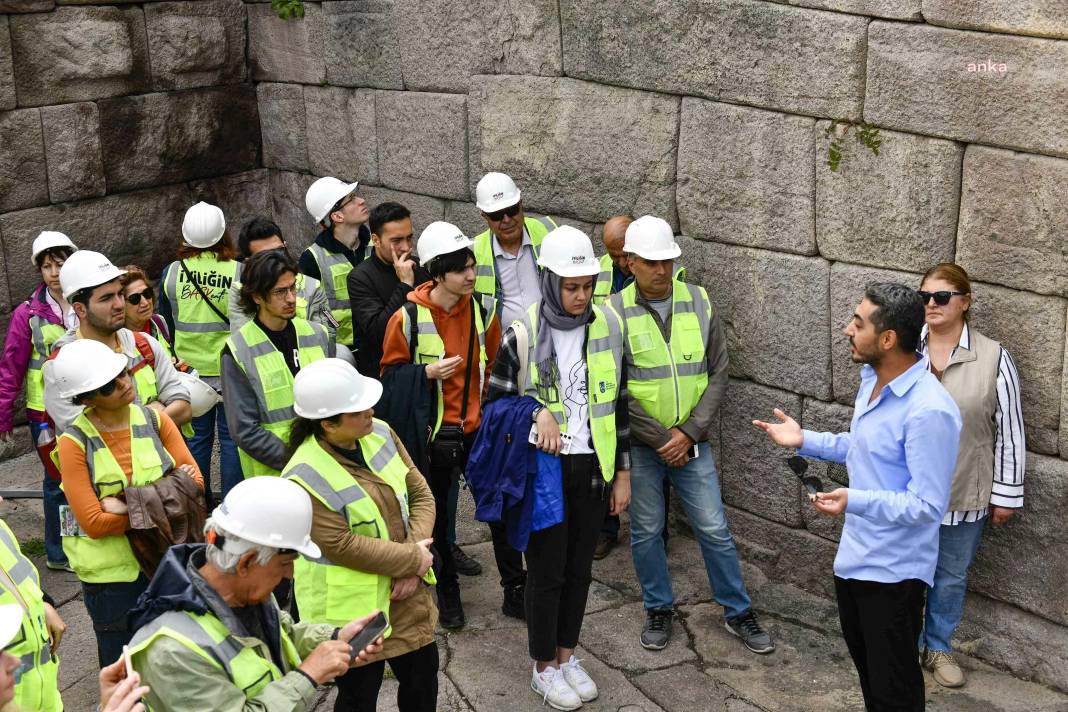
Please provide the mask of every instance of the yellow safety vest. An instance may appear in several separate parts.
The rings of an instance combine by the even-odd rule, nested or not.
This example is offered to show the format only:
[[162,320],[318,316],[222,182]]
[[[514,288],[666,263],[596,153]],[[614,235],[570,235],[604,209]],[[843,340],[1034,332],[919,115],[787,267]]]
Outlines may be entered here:
[[[601,270],[598,276],[594,291],[594,300],[598,303],[606,303],[612,294],[613,274],[614,265],[610,255],[607,254],[602,256],[599,260]],[[681,281],[685,281],[685,267],[676,263],[674,268],[673,279]]]
[[173,262],[166,268],[162,279],[164,292],[169,300],[174,331],[172,335],[174,352],[198,371],[201,376],[219,376],[219,356],[229,334],[229,326],[203,299],[195,284],[224,316],[228,315],[228,295],[233,282],[240,274],[241,264],[235,260],[219,260],[214,252],[206,251],[183,262],[196,283],[192,282],[179,262]]
[[[351,345],[354,341],[351,305],[348,289],[347,279],[354,266],[345,254],[329,252],[329,250],[314,242],[308,249],[319,268],[321,277],[320,281],[326,294],[334,320],[338,323],[336,338],[338,344]],[[367,259],[372,248],[369,242],[364,248],[362,259]]]
[[46,625],[44,603],[37,570],[23,554],[13,533],[4,522],[0,522],[0,605],[17,604],[24,610],[20,631],[3,650],[21,660],[17,672],[13,707],[20,710],[39,710],[45,712],[62,712],[63,706],[58,687],[58,658],[52,653],[49,633]]
[[[616,313],[596,305],[592,306],[594,318],[587,326],[586,341],[587,393],[589,401],[590,428],[593,439],[593,447],[605,481],[613,480],[615,473],[617,434],[615,412],[622,375],[622,325]],[[529,345],[526,357],[528,366],[526,383],[521,385],[524,394],[535,398],[550,411],[563,433],[567,431],[567,418],[560,393],[559,384],[541,384],[534,354],[537,342],[538,316],[538,303],[532,305],[520,321],[527,331]]]
[[38,316],[31,316],[28,323],[30,331],[32,348],[26,379],[26,388],[27,408],[40,412],[45,412],[44,395],[43,366],[50,356],[53,345],[67,330],[61,325],[52,323]]
[[[293,377],[282,355],[255,321],[249,321],[228,339],[227,345],[236,362],[247,378],[256,395],[260,410],[259,424],[265,429],[286,443],[296,414],[294,410]],[[296,331],[299,363],[301,367],[326,357],[329,352],[329,342],[327,332],[321,325],[295,317],[292,321]],[[278,475],[279,471],[262,464],[239,447],[239,456],[244,476]]]
[[[480,301],[487,315],[495,314],[495,307],[500,298],[500,287],[496,278],[496,267],[493,249],[493,236],[491,231],[488,229],[475,237],[473,249],[476,262],[476,274],[474,288],[475,295]],[[557,227],[556,223],[549,217],[537,218],[527,216],[523,222],[531,241],[535,260],[538,258],[541,244],[548,232]]]
[[624,347],[628,372],[628,390],[647,413],[667,429],[686,422],[708,386],[706,351],[712,315],[712,304],[702,287],[675,280],[673,284],[670,344],[665,342],[656,317],[651,310],[636,303],[637,286],[633,283],[611,298],[610,305],[623,318],[625,325]]
[[[159,434],[160,414],[143,406],[130,404],[130,424],[132,477],[127,485],[127,477],[96,428],[83,411],[60,437],[70,439],[84,452],[94,490],[99,499],[120,494],[127,487],[141,487],[157,481],[174,468],[176,462],[164,446]],[[130,582],[136,580],[141,571],[126,535],[113,535],[95,539],[85,535],[63,536],[63,549],[80,580],[90,583]]]
[[[314,561],[301,557],[294,563],[294,590],[302,620],[342,626],[377,609],[389,616],[392,578],[337,565],[324,558]],[[322,448],[315,436],[310,436],[297,450],[283,472],[283,476],[297,483],[329,509],[344,516],[352,535],[390,541],[388,526],[373,499],[343,466]],[[406,478],[408,470],[395,445],[390,427],[383,421],[374,418],[372,432],[358,441],[368,469],[390,486],[399,502],[407,536],[409,512]],[[431,568],[422,579],[429,584],[437,583]]]

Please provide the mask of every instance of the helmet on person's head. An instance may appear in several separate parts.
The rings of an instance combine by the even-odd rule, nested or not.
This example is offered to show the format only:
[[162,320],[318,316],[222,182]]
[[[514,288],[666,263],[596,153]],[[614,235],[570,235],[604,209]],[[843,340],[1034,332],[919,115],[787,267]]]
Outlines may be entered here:
[[549,232],[543,240],[537,262],[539,266],[549,270],[561,277],[576,277],[597,275],[600,271],[600,264],[594,253],[591,240],[584,232],[572,226],[561,225]]
[[333,177],[323,177],[316,180],[307,190],[305,200],[307,210],[318,223],[322,223],[337,203],[358,188],[359,182],[349,184]]
[[225,551],[240,553],[225,548],[225,535],[230,534],[252,543],[277,549],[293,550],[310,559],[321,558],[321,551],[311,538],[312,508],[311,499],[305,490],[295,482],[280,477],[260,476],[246,479],[234,486],[212,513],[212,522],[222,531],[216,533],[216,545]]
[[428,225],[421,233],[417,242],[417,251],[421,264],[427,266],[435,257],[474,246],[474,241],[469,238],[456,226],[450,223],[442,221],[435,221]]
[[186,243],[195,248],[206,249],[216,244],[224,236],[226,225],[223,211],[217,206],[201,201],[190,207],[186,212],[183,220],[182,229],[183,237]]
[[674,239],[674,234],[669,224],[663,218],[647,215],[639,218],[630,224],[626,229],[623,252],[634,254],[647,260],[658,261],[678,258],[681,254],[681,248]]
[[63,233],[54,231],[42,231],[35,239],[32,244],[32,253],[31,260],[34,266],[37,267],[37,257],[47,250],[59,247],[68,247],[72,252],[77,251],[77,247],[67,235]]
[[521,199],[521,193],[512,178],[501,172],[490,172],[483,176],[479,181],[476,187],[476,205],[483,213],[490,213],[510,207],[518,203]]
[[301,369],[294,379],[294,410],[299,416],[310,419],[320,419],[332,417],[344,413],[353,413],[365,411],[374,406],[379,400],[384,390],[379,380],[361,375],[355,367],[338,358],[329,358],[316,361]]
[[6,647],[15,637],[20,632],[24,613],[20,605],[12,603],[10,604],[0,605],[0,649]]
[[71,342],[62,347],[52,362],[52,374],[56,384],[57,392],[60,398],[69,399],[95,390],[115,379],[128,365],[128,359],[124,354],[116,352],[101,342],[83,338]]
[[126,270],[118,268],[105,256],[101,253],[89,250],[77,250],[64,263],[60,271],[60,281],[63,298],[68,300],[76,293],[84,289],[93,288],[112,281],[125,274]]

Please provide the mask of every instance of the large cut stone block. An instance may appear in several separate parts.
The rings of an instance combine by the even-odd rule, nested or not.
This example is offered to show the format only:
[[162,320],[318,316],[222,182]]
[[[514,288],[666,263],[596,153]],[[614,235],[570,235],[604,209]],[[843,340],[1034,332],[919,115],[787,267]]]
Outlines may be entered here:
[[149,63],[143,11],[138,7],[121,8],[111,7],[63,7],[49,13],[10,16],[12,43],[16,59],[14,70],[20,106],[33,106],[94,99],[144,91],[149,88]]
[[[3,237],[6,254],[19,257],[7,268],[12,294],[28,295],[39,279],[37,272],[28,268],[28,258],[33,240],[42,229],[58,230],[70,236],[80,248],[96,250],[108,256],[114,264],[136,263],[152,275],[158,274],[164,265],[173,259],[178,240],[179,228],[185,211],[191,204],[191,196],[185,184],[114,195],[63,205],[42,207],[0,215],[0,233]],[[156,240],[155,232],[163,235],[172,237]]]
[[411,213],[414,234],[417,239],[423,229],[432,222],[445,219],[445,201],[437,198],[373,186],[361,186],[361,192],[371,209],[384,202],[396,202],[408,208]]
[[158,89],[182,89],[195,87],[239,83],[245,80],[245,9],[241,0],[198,0],[196,1],[152,3],[145,6],[145,18],[148,36],[154,87]]
[[969,32],[919,25],[874,21],[868,31],[867,86],[865,97],[865,119],[880,126],[965,141],[1058,155],[1068,155],[1068,123],[1059,120],[1068,101],[1068,74],[1050,69],[1068,65],[1068,43],[1051,40],[1004,36],[981,32]]
[[395,11],[400,27],[404,84],[408,90],[467,93],[472,75],[503,74],[557,76],[561,74],[561,45],[558,6],[553,0],[478,0],[458,4],[449,0],[397,0]]
[[565,79],[505,76],[486,77],[475,79],[469,99],[472,194],[474,185],[488,171],[503,171],[516,179],[528,208],[551,214],[567,214],[583,220],[599,221],[610,215],[628,212],[638,216],[651,212],[677,225],[674,196],[679,98]]
[[1064,248],[1068,239],[1068,161],[978,146],[970,146],[965,153],[957,248],[957,262],[967,269],[972,278],[1041,293],[1068,296],[1068,260]]
[[784,4],[883,18],[909,20],[920,20],[924,19],[921,15],[921,0],[907,0],[903,1],[891,0],[773,0]]
[[864,93],[864,55],[868,18],[748,0],[719,0],[712,9],[705,0],[625,0],[611,4],[596,0],[565,0],[560,3],[565,52],[564,71],[567,76],[639,88],[692,95],[808,115],[835,117],[860,117]]
[[403,80],[401,38],[394,0],[346,0],[334,2],[324,2],[322,7],[327,41],[321,49],[325,56],[327,82],[332,85],[400,90],[405,88]]
[[0,16],[0,111],[11,109],[16,107],[16,98],[12,59],[12,51],[9,28],[9,22],[7,16]]
[[323,49],[325,30],[321,6],[317,3],[305,3],[305,14],[302,19],[281,20],[269,4],[247,5],[249,58],[252,79],[258,81],[279,81],[312,84],[319,84],[325,80],[326,70]]
[[825,260],[699,241],[679,236],[682,253],[681,260],[687,268],[687,281],[703,285],[709,292],[719,313],[727,339],[731,375],[819,398],[831,398],[831,374],[827,335],[829,323],[828,285],[829,265]]
[[814,228],[814,189],[812,175],[814,119],[690,98],[683,98],[679,144],[677,200],[681,230],[684,234],[705,239],[803,254],[814,254],[816,250]]
[[354,90],[338,87],[321,87],[305,86],[303,91],[307,126],[307,151],[310,170],[317,175],[328,175],[375,184],[379,182],[378,151],[375,112],[375,90]]
[[221,175],[256,168],[259,162],[259,120],[254,89],[249,84],[224,88],[200,89],[117,98],[100,102],[101,146],[109,191],[126,190],[145,186]]
[[1068,4],[1046,0],[1018,0],[1009,4],[995,0],[923,0],[923,20],[930,24],[956,28],[1058,38],[1068,39]]
[[378,91],[375,106],[381,183],[396,189],[462,200],[469,198],[466,127],[467,101],[465,96],[427,93]]
[[48,203],[47,175],[40,114],[36,108],[0,113],[0,212],[15,210]]
[[[795,413],[790,413],[805,429],[821,432],[849,432],[854,409],[835,403],[830,403],[810,398],[805,398],[800,419]],[[817,535],[836,542],[840,539],[841,532],[844,522],[844,517],[829,517],[822,514],[812,506],[805,495],[802,500],[801,512],[805,528]],[[844,464],[830,463],[815,459],[808,459],[808,468],[807,473],[819,477],[823,485],[823,491],[831,491],[839,487],[848,486],[848,474]],[[760,419],[770,422],[777,422],[770,412]],[[784,468],[786,454],[783,450]]]
[[218,206],[223,210],[228,230],[235,242],[243,227],[251,218],[259,216],[271,217],[274,211],[269,187],[268,172],[265,168],[207,180],[194,181],[189,184],[193,202],[204,201]]
[[290,254],[296,258],[313,242],[319,231],[313,219],[306,210],[305,197],[307,190],[314,181],[316,176],[287,171],[269,170],[270,194],[273,200],[275,221],[279,226],[289,246]]
[[798,416],[801,412],[801,396],[746,381],[731,379],[721,406],[721,465],[720,480],[724,501],[761,517],[796,528],[802,527],[800,485],[793,473],[784,464],[785,451],[771,442],[765,433],[752,425],[753,418],[768,419],[775,407]]
[[49,191],[52,202],[64,202],[105,195],[106,188],[99,136],[100,126],[99,111],[96,103],[85,102],[40,108],[44,135],[44,142],[48,168]]
[[822,138],[830,122],[820,122],[815,160],[816,194],[815,225],[820,254],[829,259],[892,268],[923,271],[933,264],[953,259],[961,179],[962,146],[953,142],[895,132],[882,132],[883,143],[878,156],[854,141],[852,135],[846,136],[847,154],[835,173],[826,166],[828,141]]
[[306,117],[303,89],[301,85],[260,83],[256,88],[263,148],[263,162],[265,167],[301,171],[308,171],[308,159]]
[[55,0],[0,0],[0,13],[32,13],[48,11],[55,7]]

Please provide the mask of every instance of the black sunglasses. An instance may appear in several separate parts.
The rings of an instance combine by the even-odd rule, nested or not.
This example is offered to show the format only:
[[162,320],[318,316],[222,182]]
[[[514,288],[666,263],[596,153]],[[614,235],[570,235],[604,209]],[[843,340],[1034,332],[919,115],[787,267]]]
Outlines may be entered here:
[[127,375],[128,373],[128,369],[123,369],[117,376],[107,383],[101,386],[97,390],[98,394],[105,397],[112,395],[118,386],[118,379]]
[[502,220],[505,216],[512,217],[516,217],[522,208],[520,202],[513,205],[494,212],[485,213],[486,217],[494,222]]
[[134,306],[139,305],[142,299],[150,300],[154,300],[154,293],[152,287],[147,287],[146,289],[139,293],[130,294],[126,296],[126,301]]
[[937,306],[944,306],[948,304],[953,296],[963,296],[968,293],[957,291],[943,291],[931,292],[918,290],[918,293],[922,300],[924,305],[928,304],[931,298],[933,298]]

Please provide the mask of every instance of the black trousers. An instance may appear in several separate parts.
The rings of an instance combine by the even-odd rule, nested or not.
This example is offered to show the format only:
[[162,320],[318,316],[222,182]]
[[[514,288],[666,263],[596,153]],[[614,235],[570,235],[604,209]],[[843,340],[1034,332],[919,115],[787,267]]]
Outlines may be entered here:
[[574,648],[577,644],[585,611],[591,579],[592,560],[598,537],[608,506],[608,488],[604,482],[595,455],[561,456],[564,499],[564,520],[555,526],[531,533],[526,554],[528,570],[525,604],[529,653],[534,660],[545,662],[556,659],[557,647]]
[[123,656],[123,647],[129,643],[136,631],[131,629],[128,613],[133,608],[142,592],[147,588],[149,581],[142,572],[133,582],[93,583],[82,582],[83,602],[92,621],[97,645],[99,667],[110,665]]
[[921,632],[926,585],[922,580],[912,579],[894,583],[882,583],[834,577],[842,633],[858,673],[866,707],[869,712],[922,712],[925,707],[925,691],[918,649],[918,639]]
[[432,643],[402,655],[351,669],[335,681],[338,691],[333,712],[375,712],[386,663],[388,662],[398,683],[397,706],[399,712],[435,712],[437,706],[439,657],[436,643]]

